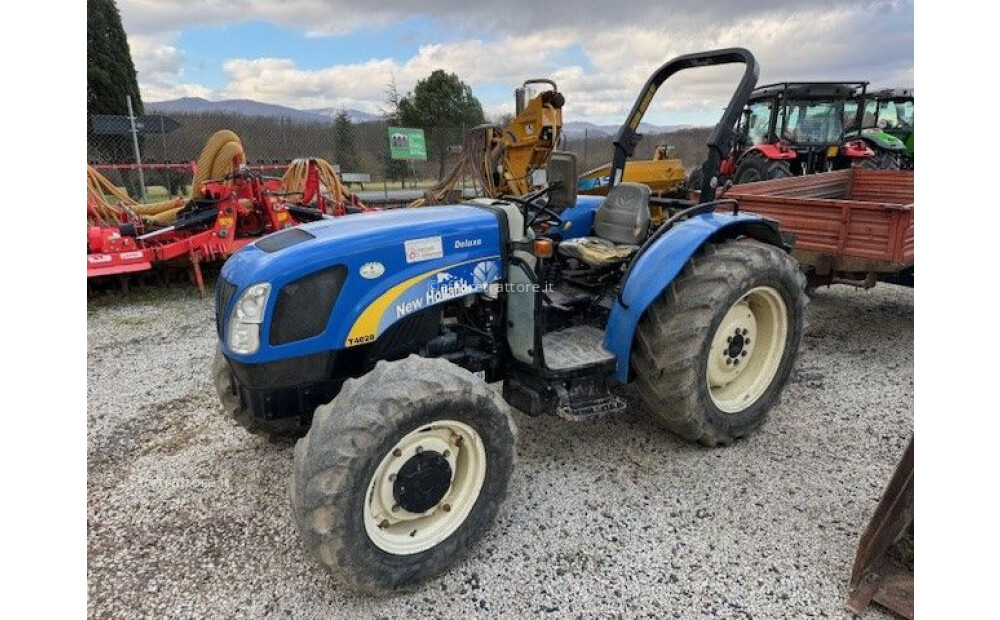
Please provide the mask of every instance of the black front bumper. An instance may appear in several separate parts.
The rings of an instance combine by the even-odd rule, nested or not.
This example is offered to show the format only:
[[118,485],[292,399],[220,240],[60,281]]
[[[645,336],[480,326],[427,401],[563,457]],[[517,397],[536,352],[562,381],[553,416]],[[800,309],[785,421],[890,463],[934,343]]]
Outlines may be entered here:
[[345,378],[332,379],[336,356],[336,352],[326,352],[259,364],[246,364],[228,359],[242,404],[257,421],[264,425],[280,421],[284,424],[296,422],[308,428],[315,408],[330,401],[337,396]]

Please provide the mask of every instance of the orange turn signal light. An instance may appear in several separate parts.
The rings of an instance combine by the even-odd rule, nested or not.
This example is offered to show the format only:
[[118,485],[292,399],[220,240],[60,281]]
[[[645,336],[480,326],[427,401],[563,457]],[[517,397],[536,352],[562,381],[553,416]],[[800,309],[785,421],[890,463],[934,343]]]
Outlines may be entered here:
[[554,254],[554,245],[552,241],[548,239],[537,239],[533,241],[532,250],[532,254],[539,258],[551,258]]

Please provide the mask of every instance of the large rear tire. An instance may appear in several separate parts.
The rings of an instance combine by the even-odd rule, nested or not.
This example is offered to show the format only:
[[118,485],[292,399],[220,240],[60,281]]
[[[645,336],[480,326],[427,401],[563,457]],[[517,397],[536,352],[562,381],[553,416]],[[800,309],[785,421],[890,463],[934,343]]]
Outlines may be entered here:
[[638,324],[631,362],[644,407],[667,429],[683,437],[709,446],[728,444],[762,424],[771,408],[776,404],[797,357],[805,323],[805,279],[794,259],[781,249],[748,238],[708,245],[689,263],[664,294],[649,307]]
[[737,166],[734,176],[734,184],[739,184],[756,182],[791,177],[793,174],[789,162],[785,160],[770,160],[755,151],[750,153],[743,158]]
[[338,580],[355,590],[378,594],[416,585],[446,570],[490,528],[505,494],[514,467],[516,431],[508,406],[494,390],[467,371],[444,360],[413,357],[394,362],[380,362],[364,377],[347,381],[334,401],[317,408],[310,431],[295,446],[294,468],[290,486],[292,507],[297,527],[308,549]]
[[890,151],[876,150],[874,157],[862,159],[859,165],[863,168],[877,170],[900,170],[899,155]]

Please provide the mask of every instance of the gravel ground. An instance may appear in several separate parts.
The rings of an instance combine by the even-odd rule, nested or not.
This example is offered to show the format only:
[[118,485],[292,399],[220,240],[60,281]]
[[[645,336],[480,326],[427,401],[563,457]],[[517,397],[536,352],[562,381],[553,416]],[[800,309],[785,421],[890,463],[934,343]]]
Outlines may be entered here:
[[[516,415],[520,430],[519,459],[508,498],[491,532],[451,571],[414,592],[381,599],[356,596],[335,586],[298,542],[285,495],[293,448],[247,435],[221,417],[208,375],[215,342],[211,300],[198,298],[187,288],[90,304],[88,322],[88,612],[91,617],[449,617],[490,616],[742,618],[849,617],[843,606],[855,545],[911,433],[913,403],[912,290],[882,285],[866,292],[840,287],[818,291],[809,307],[811,329],[783,401],[760,431],[728,448],[704,449],[677,440],[646,419],[632,395],[627,413],[587,424]],[[888,617],[875,610],[867,618]]]

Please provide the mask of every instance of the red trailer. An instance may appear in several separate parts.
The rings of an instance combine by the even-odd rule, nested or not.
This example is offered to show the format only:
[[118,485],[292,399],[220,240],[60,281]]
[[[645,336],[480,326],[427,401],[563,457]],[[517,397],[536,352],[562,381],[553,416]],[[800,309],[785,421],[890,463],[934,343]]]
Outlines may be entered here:
[[804,267],[812,286],[845,283],[869,288],[879,281],[893,282],[912,286],[914,257],[914,208],[913,171],[869,170],[855,167],[847,170],[737,185],[725,193],[725,198],[737,199],[741,211],[757,213],[780,222],[782,230],[796,235],[793,254]]

